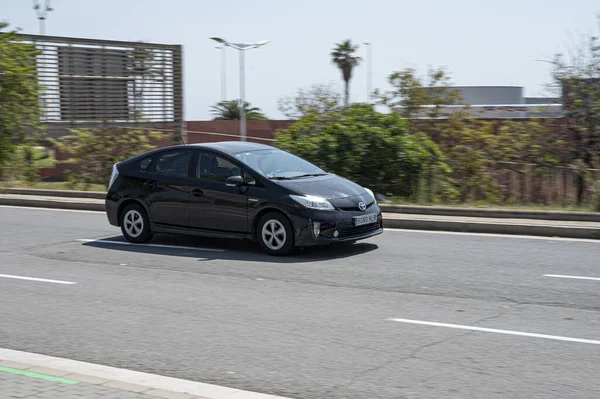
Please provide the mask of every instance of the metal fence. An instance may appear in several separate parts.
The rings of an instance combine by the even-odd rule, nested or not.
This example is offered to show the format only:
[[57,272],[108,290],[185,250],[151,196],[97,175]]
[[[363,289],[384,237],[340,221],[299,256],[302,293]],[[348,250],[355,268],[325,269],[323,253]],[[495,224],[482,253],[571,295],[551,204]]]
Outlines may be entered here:
[[183,132],[182,50],[180,45],[170,45],[136,42],[111,41],[76,38],[29,35],[19,35],[23,41],[34,44],[40,52],[36,59],[38,80],[42,88],[40,102],[41,120],[46,126],[51,136],[60,136],[71,127],[153,127],[168,128],[179,134]]

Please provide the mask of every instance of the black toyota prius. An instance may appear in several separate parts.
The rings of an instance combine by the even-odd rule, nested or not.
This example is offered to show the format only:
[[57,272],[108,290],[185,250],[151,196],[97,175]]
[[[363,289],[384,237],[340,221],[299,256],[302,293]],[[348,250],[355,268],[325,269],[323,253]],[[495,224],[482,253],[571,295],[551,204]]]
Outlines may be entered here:
[[322,169],[292,154],[270,146],[246,142],[221,142],[167,147],[145,153],[114,165],[106,198],[106,211],[110,224],[120,227],[126,239],[136,243],[147,242],[156,233],[190,234],[217,237],[254,239],[267,254],[286,255],[295,247],[361,240],[383,233],[381,212],[371,190]]

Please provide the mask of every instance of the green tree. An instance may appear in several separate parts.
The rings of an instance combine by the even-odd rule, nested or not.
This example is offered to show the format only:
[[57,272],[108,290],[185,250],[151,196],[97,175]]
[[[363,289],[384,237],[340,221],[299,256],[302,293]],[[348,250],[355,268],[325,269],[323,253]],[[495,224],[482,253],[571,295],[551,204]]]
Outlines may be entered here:
[[371,105],[354,104],[343,109],[322,114],[310,113],[301,118],[276,136],[277,146],[305,158],[331,172],[341,175],[375,191],[375,192],[417,199],[420,193],[430,198],[438,196],[452,196],[452,190],[444,177],[451,171],[444,162],[444,156],[435,143],[424,134],[407,134],[406,123],[396,114],[384,114],[376,112]]
[[6,22],[0,22],[0,169],[4,168],[11,158],[17,145],[22,142],[25,134],[39,128],[39,105],[38,101],[40,90],[36,77],[36,57],[38,53],[34,45],[22,43],[15,31],[1,32],[9,26]]
[[344,84],[344,103],[347,107],[349,103],[350,91],[349,86],[353,70],[362,61],[361,57],[355,55],[358,45],[353,45],[350,40],[346,40],[341,43],[337,43],[331,53],[332,61],[341,71]]
[[[236,100],[230,101],[221,101],[215,106],[211,106],[211,114],[215,116],[213,120],[240,120],[240,106],[239,108],[240,101]],[[267,118],[258,107],[251,107],[249,102],[245,102],[244,107],[246,118],[248,120],[267,120]]]
[[285,96],[279,99],[278,104],[279,111],[291,119],[298,119],[311,113],[316,113],[321,114],[333,111],[340,107],[341,101],[341,93],[331,84],[315,84],[306,89],[302,88],[297,91],[295,95]]
[[393,88],[385,93],[375,92],[380,104],[386,105],[392,110],[400,113],[410,124],[413,119],[425,115],[430,121],[442,117],[446,117],[451,113],[444,107],[459,105],[463,103],[460,91],[452,88],[450,76],[445,68],[428,69],[427,82],[418,77],[415,69],[409,68],[392,73],[388,78],[388,82]]
[[[562,54],[557,54],[552,62],[555,88],[562,93],[567,133],[572,145],[573,166],[578,172],[577,204],[582,204],[587,184],[587,168],[600,168],[600,39],[593,35],[586,38],[572,49],[568,57]],[[598,20],[598,28],[600,31],[600,14]]]

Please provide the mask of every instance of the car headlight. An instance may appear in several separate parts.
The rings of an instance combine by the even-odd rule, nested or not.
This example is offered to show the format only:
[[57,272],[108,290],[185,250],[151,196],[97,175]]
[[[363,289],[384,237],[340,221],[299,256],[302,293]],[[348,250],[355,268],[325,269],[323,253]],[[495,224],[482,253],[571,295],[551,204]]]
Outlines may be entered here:
[[368,192],[368,193],[373,199],[375,203],[377,202],[373,191],[367,188],[364,189]]
[[308,195],[291,195],[289,197],[299,204],[309,209],[324,210],[334,210],[333,205],[329,201],[324,198],[316,196]]

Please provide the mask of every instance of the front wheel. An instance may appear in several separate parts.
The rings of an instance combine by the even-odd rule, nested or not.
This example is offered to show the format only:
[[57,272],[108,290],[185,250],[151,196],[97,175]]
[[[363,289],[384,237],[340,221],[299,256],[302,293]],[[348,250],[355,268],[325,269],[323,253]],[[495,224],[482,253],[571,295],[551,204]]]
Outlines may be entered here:
[[150,231],[149,220],[145,211],[140,205],[132,204],[125,207],[121,214],[121,221],[120,221],[122,233],[128,241],[136,243],[141,243],[149,241],[151,239],[152,235]]
[[283,256],[288,254],[292,251],[294,244],[293,229],[288,219],[282,214],[276,212],[272,212],[263,216],[258,223],[256,233],[256,238],[261,248],[268,254],[276,256]]

